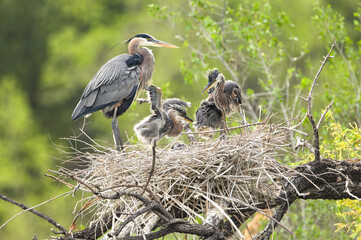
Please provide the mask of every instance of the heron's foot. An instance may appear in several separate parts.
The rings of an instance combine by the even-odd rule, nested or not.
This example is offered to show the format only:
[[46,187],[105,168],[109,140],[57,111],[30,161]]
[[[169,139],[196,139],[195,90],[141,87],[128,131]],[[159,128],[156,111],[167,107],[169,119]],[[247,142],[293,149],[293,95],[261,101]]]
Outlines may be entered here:
[[226,140],[227,139],[227,135],[226,131],[221,131],[220,134],[219,138],[221,139],[219,140]]
[[122,152],[124,151],[124,149],[121,138],[120,137],[120,131],[118,135],[114,132],[113,131],[113,135],[115,146],[116,144],[117,151]]
[[226,121],[224,120],[222,124],[222,130],[224,130],[220,133],[224,133],[223,132],[226,134],[230,134],[230,132],[227,125]]

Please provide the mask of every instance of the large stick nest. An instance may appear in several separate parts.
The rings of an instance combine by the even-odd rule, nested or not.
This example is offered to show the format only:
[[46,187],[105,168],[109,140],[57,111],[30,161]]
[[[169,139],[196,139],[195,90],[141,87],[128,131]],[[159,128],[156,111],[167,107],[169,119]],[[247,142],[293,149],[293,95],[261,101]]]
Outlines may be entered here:
[[[157,147],[156,167],[153,175],[144,196],[150,199],[158,199],[167,210],[192,222],[203,219],[211,207],[220,207],[227,213],[229,209],[239,211],[244,207],[249,207],[265,201],[271,202],[280,195],[282,182],[290,176],[292,170],[279,163],[285,151],[289,152],[289,144],[287,140],[289,129],[283,124],[268,124],[259,126],[251,131],[245,129],[237,130],[240,134],[232,134],[213,140],[185,145],[183,149],[177,150]],[[108,148],[95,144],[90,145],[94,153],[89,153],[77,150],[72,161],[87,165],[79,169],[67,169],[62,167],[60,175],[68,181],[70,176],[75,176],[71,179],[81,179],[77,189],[86,192],[91,192],[89,186],[105,195],[120,191],[134,191],[140,193],[149,175],[152,159],[152,150],[148,147],[140,145],[127,145],[124,153],[120,153]],[[101,198],[95,194],[85,194],[79,205],[81,213],[86,212],[91,215],[90,227],[100,223],[105,216],[113,215],[113,221],[112,228],[115,229],[133,213],[137,212],[145,204],[137,199],[129,196],[123,196],[118,199],[113,200]],[[123,230],[123,234],[144,234],[144,225],[156,215],[149,213],[138,216],[136,224],[135,221]]]

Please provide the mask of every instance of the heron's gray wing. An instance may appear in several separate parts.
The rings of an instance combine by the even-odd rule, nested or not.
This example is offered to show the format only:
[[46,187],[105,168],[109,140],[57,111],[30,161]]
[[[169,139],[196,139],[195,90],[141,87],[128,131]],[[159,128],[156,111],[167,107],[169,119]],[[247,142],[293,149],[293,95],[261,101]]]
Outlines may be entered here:
[[127,54],[123,54],[115,57],[102,66],[89,83],[85,89],[78,104],[77,105],[72,115],[72,119],[75,120],[85,115],[115,104],[123,100],[134,98],[134,89],[137,89],[141,74],[139,65],[128,66],[126,62],[132,55]]

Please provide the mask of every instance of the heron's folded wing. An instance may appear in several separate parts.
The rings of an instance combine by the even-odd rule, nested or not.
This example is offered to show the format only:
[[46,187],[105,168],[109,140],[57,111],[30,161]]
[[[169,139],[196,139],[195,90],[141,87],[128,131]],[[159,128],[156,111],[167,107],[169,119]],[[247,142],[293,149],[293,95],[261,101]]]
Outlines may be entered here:
[[112,59],[102,66],[98,72],[94,76],[85,89],[78,104],[75,109],[72,115],[72,119],[75,120],[85,115],[99,110],[111,105],[113,105],[122,100],[126,99],[130,99],[130,96],[134,95],[134,88],[135,90],[139,84],[140,76],[140,67],[136,65],[129,67],[125,61],[132,56],[128,54],[122,54]]

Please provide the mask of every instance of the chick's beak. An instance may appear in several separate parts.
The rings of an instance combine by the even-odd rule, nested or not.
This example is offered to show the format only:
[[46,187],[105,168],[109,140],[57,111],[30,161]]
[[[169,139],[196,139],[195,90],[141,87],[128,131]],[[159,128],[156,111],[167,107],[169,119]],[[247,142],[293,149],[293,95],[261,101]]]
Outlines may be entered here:
[[153,42],[154,44],[154,46],[159,47],[175,48],[179,48],[178,46],[165,42],[158,40],[155,39]]
[[203,93],[209,89],[214,85],[215,81],[213,82],[209,82],[205,87],[202,92]]
[[186,121],[191,123],[194,121],[192,119],[187,116],[182,116]]

